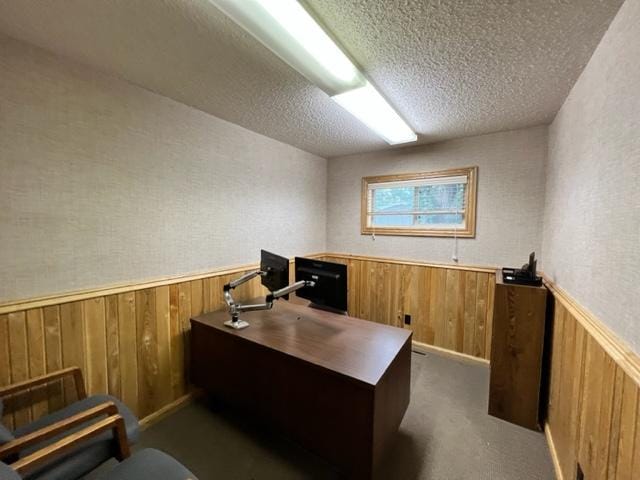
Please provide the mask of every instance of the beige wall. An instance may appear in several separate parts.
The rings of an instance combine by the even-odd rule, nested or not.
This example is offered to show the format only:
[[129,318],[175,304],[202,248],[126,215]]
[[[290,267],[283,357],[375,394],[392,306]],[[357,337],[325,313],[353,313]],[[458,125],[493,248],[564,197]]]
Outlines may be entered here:
[[257,261],[261,247],[286,255],[325,251],[326,201],[326,160],[249,131],[140,88],[5,37],[0,37],[0,301],[206,270],[216,267]]
[[522,265],[532,250],[540,251],[544,189],[544,167],[547,145],[547,127],[541,126],[532,128],[466,138],[424,146],[374,153],[333,158],[328,163],[328,213],[327,246],[330,251],[396,257],[426,261],[450,263],[455,242],[452,238],[376,236],[375,241],[371,237],[360,234],[360,209],[361,179],[365,176],[397,173],[431,171],[475,165],[479,166],[478,183],[477,224],[476,239],[458,239],[458,263],[493,266],[502,265]]
[[626,0],[551,126],[550,130],[543,247],[544,271],[634,348],[636,352],[640,352],[640,0]]

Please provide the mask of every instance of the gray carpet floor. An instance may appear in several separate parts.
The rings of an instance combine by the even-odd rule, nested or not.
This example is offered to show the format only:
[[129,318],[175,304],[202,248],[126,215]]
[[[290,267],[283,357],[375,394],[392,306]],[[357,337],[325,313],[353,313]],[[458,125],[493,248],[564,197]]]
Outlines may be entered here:
[[[487,414],[488,383],[489,372],[487,366],[462,362],[435,354],[413,353],[412,358],[412,383],[411,402],[400,428],[397,441],[388,454],[377,476],[381,479],[470,479],[513,480],[554,479],[553,467],[544,435],[502,421]],[[226,479],[239,480],[335,479],[341,476],[326,462],[274,432],[258,428],[248,419],[204,399],[187,406],[146,430],[136,448],[154,447],[171,454],[187,466],[202,480]]]

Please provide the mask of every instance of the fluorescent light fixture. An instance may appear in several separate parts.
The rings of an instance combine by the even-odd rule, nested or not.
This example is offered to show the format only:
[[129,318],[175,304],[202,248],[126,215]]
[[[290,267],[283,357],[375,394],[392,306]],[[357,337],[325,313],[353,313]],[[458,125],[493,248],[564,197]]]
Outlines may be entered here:
[[292,67],[328,94],[333,95],[364,85],[367,80],[309,13],[295,0],[209,0],[217,7]]
[[365,86],[333,96],[333,100],[357,118],[384,139],[391,145],[417,141],[417,136],[412,130],[374,87],[368,81]]
[[210,0],[213,4],[283,60],[328,94],[339,104],[392,145],[416,141],[417,136],[365,77],[316,21],[297,0]]

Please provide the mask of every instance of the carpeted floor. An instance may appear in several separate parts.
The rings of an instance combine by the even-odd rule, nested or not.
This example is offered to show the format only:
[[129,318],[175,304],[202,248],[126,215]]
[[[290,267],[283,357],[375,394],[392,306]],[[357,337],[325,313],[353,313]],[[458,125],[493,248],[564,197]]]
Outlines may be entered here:
[[[434,479],[439,480],[470,479],[513,480],[554,479],[553,467],[543,434],[527,430],[487,415],[488,379],[488,366],[460,362],[435,354],[414,353],[412,357],[412,383],[411,402],[401,426],[397,441],[387,456],[378,475],[379,479]],[[187,466],[202,480],[227,479],[247,480],[326,479],[340,478],[339,474],[326,462],[275,433],[257,428],[250,420],[205,401],[199,401],[184,408],[145,431],[137,448],[154,447],[168,452]]]

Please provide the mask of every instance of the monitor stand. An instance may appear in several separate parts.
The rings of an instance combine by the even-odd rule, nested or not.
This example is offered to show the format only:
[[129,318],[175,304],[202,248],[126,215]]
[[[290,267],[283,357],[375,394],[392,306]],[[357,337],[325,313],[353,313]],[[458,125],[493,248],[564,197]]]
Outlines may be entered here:
[[243,329],[249,326],[249,323],[243,320],[237,319],[239,320],[233,321],[234,320],[229,320],[225,322],[224,323],[225,326],[238,330]]

